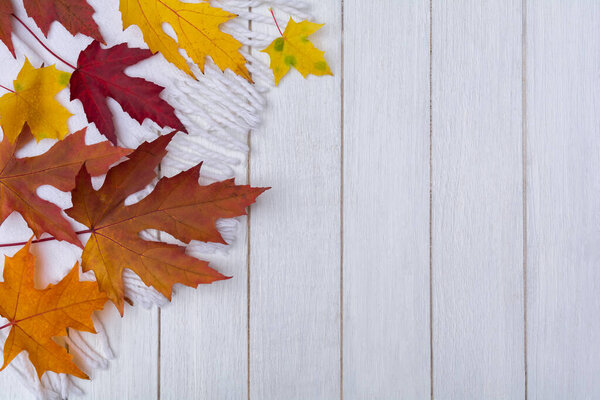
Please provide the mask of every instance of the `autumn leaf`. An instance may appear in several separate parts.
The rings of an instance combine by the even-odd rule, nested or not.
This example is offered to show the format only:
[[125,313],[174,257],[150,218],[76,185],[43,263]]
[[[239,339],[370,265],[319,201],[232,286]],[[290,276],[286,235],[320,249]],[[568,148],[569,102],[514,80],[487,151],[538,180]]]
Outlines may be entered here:
[[11,1],[0,1],[0,39],[7,47],[10,51],[14,58],[15,54],[14,46],[12,42],[12,23],[11,18],[14,11]]
[[[185,3],[178,0],[120,0],[120,8],[122,15],[124,29],[132,25],[137,25],[142,31],[145,41],[153,52],[161,52],[166,59],[193,77],[193,75],[185,59],[179,52],[180,48],[185,50],[187,54],[199,67],[203,73],[206,56],[210,56],[223,72],[226,68],[252,82],[249,72],[245,66],[246,61],[239,51],[242,45],[234,37],[219,30],[221,24],[236,16],[213,6],[207,2],[197,3]],[[163,31],[163,23],[169,23],[177,35],[177,42]]]
[[54,97],[69,84],[70,74],[59,71],[53,66],[35,69],[26,58],[25,62],[14,83],[14,92],[8,93],[0,97],[0,124],[6,137],[13,143],[23,129],[26,122],[29,126],[34,137],[38,140],[48,138],[63,139],[68,133],[67,121],[71,114]]
[[324,57],[324,52],[315,47],[309,40],[308,37],[320,29],[325,24],[318,24],[306,21],[296,23],[291,17],[287,26],[281,37],[274,40],[267,48],[262,51],[270,55],[271,62],[270,67],[274,73],[276,86],[288,72],[291,67],[295,68],[306,78],[308,74],[312,74],[320,76],[325,75],[333,75]]
[[82,102],[86,114],[89,121],[95,123],[100,132],[106,136],[113,144],[117,145],[117,137],[112,115],[107,102],[107,97],[111,97],[118,102],[127,113],[141,124],[146,117],[152,120],[162,127],[169,127],[185,132],[185,128],[175,115],[174,110],[168,103],[159,97],[164,88],[141,78],[129,77],[124,73],[124,69],[148,58],[153,55],[151,51],[142,49],[129,48],[125,43],[108,49],[102,49],[99,43],[94,41],[79,55],[78,68],[71,77],[71,100],[78,99]]
[[128,160],[110,169],[103,185],[98,191],[94,190],[86,167],[82,168],[77,178],[76,188],[72,192],[73,207],[66,210],[67,214],[89,228],[91,236],[86,245],[82,257],[82,266],[85,271],[93,270],[100,286],[123,314],[124,296],[123,270],[127,268],[137,273],[147,286],[151,286],[170,299],[173,285],[179,283],[193,287],[203,283],[209,283],[227,278],[210,267],[208,263],[186,255],[185,248],[176,245],[143,240],[139,235],[142,230],[153,229],[169,233],[182,242],[188,243],[192,240],[225,243],[214,224],[221,218],[230,218],[246,214],[245,209],[266,189],[235,185],[233,179],[204,186],[198,184],[200,165],[170,178],[162,178],[150,194],[137,203],[125,207],[124,199],[146,187],[155,177],[154,170],[166,153],[165,149],[173,134],[169,134],[142,145],[130,155]]
[[9,321],[3,328],[11,328],[10,332],[4,344],[4,363],[1,369],[6,368],[13,359],[23,351],[27,351],[30,359],[36,369],[39,379],[47,371],[70,374],[83,379],[89,379],[74,363],[72,355],[68,354],[65,348],[55,342],[53,338],[67,335],[67,327],[96,334],[91,316],[94,310],[102,310],[108,299],[104,293],[99,292],[97,282],[83,282],[79,280],[79,268],[77,264],[58,284],[39,290],[34,287],[34,268],[35,258],[30,252],[30,242],[17,252],[14,257],[5,257],[5,262],[3,275],[4,281],[0,283],[0,315]]
[[[100,33],[97,25],[93,19],[94,9],[84,0],[24,0],[25,9],[30,17],[32,17],[36,23],[41,29],[45,36],[48,35],[52,22],[57,21],[63,25],[71,34],[75,35],[81,33],[99,41],[104,42]],[[11,0],[2,0],[8,2]]]
[[10,214],[15,211],[19,212],[37,237],[46,231],[59,240],[65,240],[78,246],[83,247],[68,221],[62,216],[60,208],[53,204],[40,198],[36,193],[37,188],[43,185],[50,185],[62,191],[69,191],[75,187],[75,178],[84,162],[92,175],[100,175],[106,172],[109,166],[127,154],[129,150],[115,147],[106,142],[85,146],[85,129],[69,136],[64,140],[58,142],[46,152],[34,157],[16,158],[15,153],[21,140],[25,140],[24,133],[19,141],[13,144],[5,137],[0,144],[0,223],[3,223]]

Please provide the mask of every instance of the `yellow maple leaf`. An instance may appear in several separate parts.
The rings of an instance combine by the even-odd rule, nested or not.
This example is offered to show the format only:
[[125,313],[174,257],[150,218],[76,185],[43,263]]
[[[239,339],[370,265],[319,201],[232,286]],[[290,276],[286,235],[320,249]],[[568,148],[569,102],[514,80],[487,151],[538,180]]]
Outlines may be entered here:
[[[193,75],[185,59],[179,52],[180,48],[186,51],[187,55],[196,63],[204,73],[205,57],[209,55],[221,70],[230,69],[235,73],[251,81],[250,75],[245,65],[246,61],[239,51],[242,45],[234,37],[219,30],[221,24],[235,17],[235,15],[205,3],[184,3],[178,0],[120,0],[120,8],[122,15],[124,29],[132,25],[137,25],[140,29],[149,48],[154,52],[160,52],[169,61],[188,74]],[[177,36],[177,41],[165,33],[162,27],[163,23],[168,23],[173,29]]]
[[47,138],[63,139],[68,133],[67,120],[72,114],[57,101],[55,96],[69,84],[70,74],[58,70],[53,66],[35,69],[27,59],[14,82],[14,92],[8,93],[0,97],[0,124],[5,134],[12,143],[20,134],[26,122],[29,126],[33,135],[38,141]]
[[287,26],[281,37],[276,39],[265,49],[261,51],[269,54],[271,61],[270,66],[274,73],[276,86],[287,73],[291,67],[295,68],[306,78],[307,74],[312,74],[320,76],[325,75],[333,75],[324,57],[324,52],[315,47],[308,39],[309,36],[319,30],[324,24],[318,24],[306,21],[296,23],[291,17]]

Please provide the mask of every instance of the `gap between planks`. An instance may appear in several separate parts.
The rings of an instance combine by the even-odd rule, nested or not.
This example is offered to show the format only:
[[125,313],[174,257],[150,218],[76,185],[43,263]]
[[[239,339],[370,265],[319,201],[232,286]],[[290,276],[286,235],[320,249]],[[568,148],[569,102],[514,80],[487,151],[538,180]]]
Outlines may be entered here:
[[523,321],[523,336],[524,352],[523,356],[524,368],[524,399],[528,400],[528,371],[527,348],[527,284],[527,249],[528,231],[527,220],[528,216],[527,201],[527,78],[527,0],[522,0],[522,50],[521,54],[522,58],[522,199],[523,219],[522,223],[523,229]]
[[344,115],[344,24],[344,0],[341,0],[341,26],[340,55],[341,68],[340,77],[340,169],[340,289],[339,299],[340,301],[340,366],[340,400],[344,399],[344,371],[343,367],[344,361],[344,294]]
[[434,400],[434,373],[433,332],[433,145],[432,90],[433,64],[432,62],[433,52],[433,29],[432,25],[433,19],[433,0],[430,0],[429,5],[429,304],[430,346],[430,399]]
[[[250,400],[250,371],[251,361],[250,357],[251,353],[250,342],[250,337],[251,333],[250,328],[250,316],[251,310],[250,295],[251,283],[250,279],[251,267],[250,263],[251,251],[251,207],[249,207],[247,214],[247,244],[247,283],[246,287],[247,293],[247,400]],[[248,149],[246,172],[247,185],[251,185],[251,157],[252,151],[251,142],[252,130],[248,131],[247,141]],[[248,20],[248,28],[252,33],[252,20]],[[249,46],[248,50],[250,55],[252,55],[253,46]],[[252,13],[252,7],[248,7],[248,11]]]

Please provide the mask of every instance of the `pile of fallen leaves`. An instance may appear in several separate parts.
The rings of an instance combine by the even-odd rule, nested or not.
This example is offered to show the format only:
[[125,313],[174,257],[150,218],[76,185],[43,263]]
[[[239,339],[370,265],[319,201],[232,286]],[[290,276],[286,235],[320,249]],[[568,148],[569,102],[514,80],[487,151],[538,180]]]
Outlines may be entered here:
[[[235,184],[232,179],[203,186],[198,184],[201,164],[170,178],[160,178],[151,193],[135,204],[125,205],[126,198],[142,190],[158,178],[156,171],[173,136],[178,132],[188,133],[171,106],[159,96],[164,88],[146,80],[128,76],[125,69],[159,53],[180,69],[194,77],[180,49],[203,71],[207,55],[223,70],[228,69],[252,82],[240,44],[234,37],[221,31],[220,25],[236,16],[207,3],[184,3],[178,0],[119,0],[124,27],[138,25],[149,49],[130,48],[126,43],[106,48],[99,30],[92,17],[94,10],[85,0],[23,0],[25,10],[46,36],[53,21],[58,21],[72,34],[82,33],[94,39],[79,55],[77,65],[71,65],[49,49],[14,12],[11,0],[1,0],[0,5],[0,39],[15,56],[12,40],[13,24],[21,24],[52,54],[74,72],[62,72],[54,66],[34,67],[26,58],[12,88],[1,87],[8,92],[0,98],[0,126],[4,134],[0,147],[0,224],[13,212],[19,212],[38,239],[42,234],[50,235],[42,240],[62,240],[82,248],[82,271],[94,271],[96,282],[80,281],[78,264],[58,283],[41,290],[34,286],[34,257],[30,252],[33,238],[12,257],[6,257],[0,292],[0,315],[9,321],[0,328],[11,328],[4,346],[4,369],[21,351],[26,351],[40,378],[47,370],[87,378],[55,337],[65,336],[68,328],[94,333],[92,314],[111,300],[123,316],[125,299],[122,273],[127,268],[135,272],[144,282],[170,299],[173,285],[178,283],[193,287],[228,278],[208,266],[208,262],[187,255],[183,246],[143,240],[139,233],[148,229],[166,232],[185,244],[196,241],[225,243],[216,227],[216,220],[245,215],[246,209],[265,189]],[[305,76],[332,74],[322,54],[307,38],[322,25],[290,20],[283,33],[272,14],[281,36],[263,51],[269,54],[276,85],[292,66]],[[117,101],[125,112],[140,123],[148,119],[173,132],[133,149],[118,147],[120,137],[107,102],[109,97]],[[71,100],[80,99],[89,123],[93,123],[108,141],[86,146],[84,130],[70,134],[66,122],[71,115],[56,99],[56,94],[69,87]],[[44,184],[71,193],[73,207],[64,210],[37,195],[36,190]],[[17,151],[30,140],[54,139],[56,143],[44,153],[35,157],[17,158]],[[62,211],[74,220],[86,226],[86,230],[75,232]],[[93,188],[91,177],[105,175],[104,184],[97,190]],[[179,39],[175,40],[163,31],[164,22],[173,27]],[[85,245],[79,238],[81,234],[90,234]]]

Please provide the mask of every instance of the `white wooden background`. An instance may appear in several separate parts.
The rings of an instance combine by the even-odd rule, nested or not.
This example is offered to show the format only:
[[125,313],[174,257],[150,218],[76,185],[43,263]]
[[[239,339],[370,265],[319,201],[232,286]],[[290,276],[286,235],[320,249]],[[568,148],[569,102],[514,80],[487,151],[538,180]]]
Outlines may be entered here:
[[[600,2],[593,0],[378,0],[309,0],[317,20],[328,24],[313,40],[324,49],[336,77],[303,80],[294,71],[269,97],[270,106],[261,129],[252,133],[248,180],[254,185],[274,186],[251,210],[242,235],[229,255],[218,262],[220,270],[236,278],[196,290],[180,289],[172,304],[160,310],[129,309],[123,322],[116,317],[108,329],[119,358],[84,385],[88,399],[250,399],[254,400],[327,399],[599,399],[600,389]],[[28,398],[15,383],[2,380],[0,398]]]

